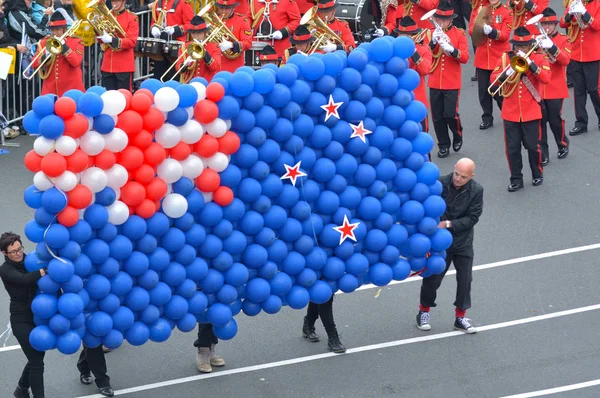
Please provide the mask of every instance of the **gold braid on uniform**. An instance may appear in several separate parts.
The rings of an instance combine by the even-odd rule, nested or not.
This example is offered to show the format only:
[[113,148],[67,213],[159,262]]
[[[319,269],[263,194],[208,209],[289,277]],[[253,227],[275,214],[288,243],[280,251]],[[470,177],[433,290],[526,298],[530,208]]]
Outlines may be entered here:
[[528,10],[525,8],[523,0],[519,1],[516,5],[512,0],[510,0],[509,5],[509,6],[513,11],[514,18],[513,23],[513,25],[516,29],[516,27],[521,26],[521,22],[524,17],[525,14]]
[[[503,97],[510,97],[515,91],[518,86],[518,82],[519,82],[521,77],[521,73],[515,72],[509,77],[504,81],[506,82],[502,88],[500,95]],[[506,57],[502,56],[502,70],[506,69]]]

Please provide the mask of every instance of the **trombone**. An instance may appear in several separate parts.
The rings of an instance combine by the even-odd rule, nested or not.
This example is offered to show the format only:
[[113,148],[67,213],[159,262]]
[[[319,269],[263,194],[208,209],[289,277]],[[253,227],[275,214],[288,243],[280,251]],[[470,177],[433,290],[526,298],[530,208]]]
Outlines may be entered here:
[[342,45],[345,43],[340,36],[335,33],[332,29],[327,26],[327,23],[320,18],[317,13],[317,6],[314,6],[306,12],[300,21],[300,25],[307,25],[310,31],[318,34],[317,39],[313,41],[309,48],[307,50],[307,54],[312,54],[328,41]]

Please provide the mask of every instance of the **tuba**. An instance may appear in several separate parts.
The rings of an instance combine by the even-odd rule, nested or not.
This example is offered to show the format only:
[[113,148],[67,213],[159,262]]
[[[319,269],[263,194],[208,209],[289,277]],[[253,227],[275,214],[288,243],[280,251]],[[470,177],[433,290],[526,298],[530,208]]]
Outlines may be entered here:
[[120,35],[122,37],[126,36],[125,32],[108,8],[103,0],[93,0],[86,6],[92,10],[87,14],[86,18],[99,36],[106,32],[114,36]]
[[317,7],[315,6],[306,12],[300,21],[300,25],[307,25],[308,29],[312,32],[315,38],[307,50],[307,54],[311,54],[318,50],[322,46],[329,41],[335,44],[343,45],[344,43],[340,36],[337,35],[317,14]]
[[[214,10],[214,2],[209,2],[206,6],[202,8],[198,14],[200,16],[211,26],[211,33],[212,41],[218,44],[224,41],[236,42],[239,41]],[[225,57],[231,60],[239,58],[243,52],[235,53],[231,49],[224,52]]]

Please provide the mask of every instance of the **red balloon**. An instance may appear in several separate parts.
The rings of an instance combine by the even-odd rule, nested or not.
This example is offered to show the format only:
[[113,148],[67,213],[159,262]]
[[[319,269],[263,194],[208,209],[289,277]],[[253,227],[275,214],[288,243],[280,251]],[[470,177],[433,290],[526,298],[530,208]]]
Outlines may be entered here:
[[75,113],[77,109],[77,105],[75,101],[71,98],[67,97],[63,97],[58,99],[57,99],[54,106],[55,114],[64,119],[68,119],[72,117]]
[[69,136],[76,139],[81,137],[87,132],[89,127],[89,123],[86,117],[81,114],[77,113],[70,118],[65,120],[65,128],[64,135]]
[[67,162],[65,157],[55,152],[54,152],[47,155],[42,159],[41,164],[42,171],[49,177],[57,177],[61,175],[67,168]]
[[138,93],[139,91],[131,98],[131,109],[143,115],[149,110],[152,104],[152,98],[147,95]]
[[154,168],[146,164],[145,163],[134,172],[134,180],[144,185],[148,184],[155,178],[156,172]]
[[41,164],[43,157],[37,154],[34,150],[31,150],[25,155],[24,160],[24,164],[26,168],[30,171],[34,173],[36,173],[42,170],[41,165]]
[[146,192],[147,198],[153,201],[158,201],[163,198],[166,194],[168,189],[167,184],[162,180],[158,178],[154,178],[146,187]]
[[141,130],[138,134],[133,137],[130,137],[129,143],[143,150],[144,150],[150,146],[153,140],[153,135],[149,132],[145,130]]
[[79,183],[74,189],[67,193],[68,205],[76,209],[83,209],[90,205],[92,200],[92,193],[89,188]]
[[218,139],[219,145],[219,149],[218,151],[229,155],[233,154],[239,149],[240,145],[240,140],[238,135],[232,131],[228,131],[227,133]]
[[151,166],[156,166],[161,163],[166,159],[167,155],[166,151],[159,143],[153,142],[149,147],[144,150],[144,162]]
[[127,110],[120,114],[118,117],[117,127],[122,129],[124,131],[130,136],[138,134],[142,129],[144,123],[143,119],[141,115],[135,111],[131,110]]
[[219,101],[224,97],[225,93],[224,87],[221,84],[217,83],[209,83],[206,89],[206,98],[214,102],[218,102]]
[[[159,109],[155,108],[150,108],[143,117],[143,128],[150,132],[154,132],[164,124],[165,120],[163,113]],[[218,107],[217,110],[218,112]]]
[[66,158],[67,164],[67,170],[68,170],[74,173],[79,173],[86,169],[89,165],[89,159],[88,155],[84,153],[81,149],[77,149],[74,153]]
[[125,89],[119,89],[118,91],[123,94],[126,100],[126,105],[125,110],[129,109],[131,104],[132,94],[131,92]]
[[78,222],[79,218],[79,212],[73,207],[68,206],[58,214],[57,219],[60,224],[66,227],[72,227]]
[[124,185],[121,189],[120,200],[129,206],[135,207],[141,204],[146,197],[146,191],[143,185],[139,183],[134,181],[130,181]]
[[194,145],[194,151],[202,157],[208,158],[212,156],[218,152],[219,148],[219,141],[214,137],[208,134],[204,134],[200,140]]
[[200,191],[207,192],[213,192],[219,187],[220,183],[220,178],[219,174],[215,171],[211,169],[204,169],[200,176],[196,178],[196,186]]
[[94,162],[96,166],[104,170],[107,170],[111,168],[115,165],[116,161],[116,157],[114,153],[110,151],[106,150],[104,150],[94,158]]
[[155,208],[157,212],[160,211],[161,207],[161,202],[162,201],[158,200],[154,202],[155,206]]
[[135,214],[145,219],[152,217],[156,212],[156,207],[153,201],[149,199],[144,199],[141,204],[136,207],[135,210]]
[[190,155],[192,150],[190,145],[183,142],[179,142],[176,146],[170,149],[169,148],[169,153],[170,157],[175,159],[179,161],[181,161],[185,159]]
[[194,107],[194,116],[199,123],[205,124],[209,123],[215,120],[218,116],[218,109],[217,105],[213,102],[209,100],[200,100]]
[[230,204],[234,198],[233,192],[229,187],[223,186],[221,186],[217,188],[213,194],[213,201],[217,204],[224,207]]
[[140,94],[142,94],[150,98],[153,103],[154,97],[154,95],[150,90],[146,89],[140,89],[135,92],[135,95]]
[[144,154],[142,150],[134,146],[127,146],[123,151],[118,154],[118,163],[124,167],[129,171],[135,170],[141,166],[144,162]]

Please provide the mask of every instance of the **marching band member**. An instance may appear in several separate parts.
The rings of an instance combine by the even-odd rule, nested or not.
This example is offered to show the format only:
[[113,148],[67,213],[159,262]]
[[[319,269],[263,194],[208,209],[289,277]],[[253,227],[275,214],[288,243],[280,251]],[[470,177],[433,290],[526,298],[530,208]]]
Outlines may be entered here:
[[513,10],[513,29],[516,29],[517,27],[524,26],[529,19],[534,16],[542,13],[544,9],[548,7],[549,3],[549,0],[509,0],[508,6]]
[[[223,53],[221,60],[221,70],[233,72],[238,68],[244,66],[244,52],[250,49],[252,45],[252,33],[247,15],[233,12],[240,3],[229,0],[217,0],[216,3],[218,16],[234,35],[239,40],[235,42],[225,41],[219,44],[220,49]],[[230,50],[237,57],[233,60],[227,56]]]
[[511,175],[508,191],[515,192],[523,188],[521,144],[527,149],[532,176],[532,186],[540,186],[543,182],[543,167],[541,163],[542,156],[539,141],[541,133],[541,123],[542,115],[540,91],[543,89],[542,85],[550,82],[551,74],[549,64],[544,55],[536,51],[527,59],[528,69],[524,74],[517,73],[512,67],[508,67],[511,58],[516,55],[524,57],[535,42],[533,35],[527,27],[522,26],[516,29],[510,42],[513,44],[513,50],[503,54],[499,60],[490,78],[494,82],[498,77],[500,82],[506,82],[500,93],[504,98],[501,116],[504,121],[504,134],[507,160]]
[[416,22],[419,27],[426,29],[432,28],[431,22],[427,21],[421,21],[422,16],[426,13],[438,7],[440,0],[403,0],[398,2],[398,7],[395,13],[396,20],[398,24],[404,16],[409,16]]
[[541,147],[542,153],[542,166],[549,164],[549,149],[547,139],[547,123],[549,124],[555,139],[558,149],[558,158],[562,159],[566,158],[569,152],[569,141],[565,134],[565,128],[564,121],[562,117],[562,107],[565,98],[568,98],[569,94],[566,79],[566,67],[569,65],[571,57],[571,44],[568,40],[567,36],[558,32],[558,19],[554,10],[550,8],[546,8],[543,13],[544,17],[541,21],[541,25],[546,32],[549,38],[542,41],[540,45],[547,53],[551,71],[551,79],[549,83],[544,85],[542,94],[543,100],[543,110]]
[[333,32],[341,38],[344,44],[336,44],[329,42],[320,47],[326,54],[338,50],[342,50],[348,52],[355,48],[355,42],[354,37],[347,22],[346,21],[335,18],[335,12],[337,5],[335,0],[318,0],[318,15],[328,26]]
[[463,130],[458,111],[458,104],[462,82],[461,77],[461,64],[467,63],[469,58],[467,41],[465,31],[452,25],[452,19],[456,17],[452,5],[446,0],[442,0],[434,16],[436,21],[442,29],[433,31],[430,47],[433,54],[433,60],[430,75],[428,79],[428,86],[430,90],[430,108],[434,127],[438,141],[439,150],[437,155],[440,159],[449,156],[450,139],[448,133],[448,127],[453,132],[452,148],[457,153],[461,148],[463,143],[462,130]]
[[307,11],[316,5],[316,0],[297,0],[297,4],[299,11],[301,15],[305,14]]
[[373,11],[372,13],[374,21],[380,21],[381,26],[377,28],[374,35],[378,37],[392,34],[397,25],[397,19],[402,19],[397,17],[397,10],[398,6],[397,1],[383,0],[378,0],[376,1],[372,1],[372,7]]
[[[284,57],[281,63],[282,65],[287,63],[288,58],[297,53],[302,54],[309,55],[308,52],[310,50],[310,46],[313,40],[313,37],[309,29],[304,25],[300,25],[294,32],[294,33],[290,39],[292,46],[284,52]],[[318,52],[319,50],[314,51]]]
[[[203,77],[209,82],[215,74],[221,70],[221,51],[215,43],[209,42],[204,44],[205,51],[203,59],[195,60],[189,56],[181,60],[177,65],[177,71],[181,68],[185,68],[185,72],[181,73],[180,80],[184,84],[196,77]],[[191,38],[180,51],[180,55],[184,52],[191,43],[204,41],[209,32],[210,28],[201,16],[194,16],[188,26],[187,32],[190,34]]]
[[596,114],[600,120],[600,101],[598,82],[600,59],[600,52],[596,50],[600,42],[600,4],[597,0],[584,3],[573,0],[560,21],[560,26],[568,29],[568,35],[572,44],[571,62],[569,66],[569,72],[573,85],[576,122],[574,127],[569,133],[572,137],[587,132],[588,116],[586,109],[587,94],[589,93]]
[[[43,80],[41,95],[52,94],[62,96],[67,90],[76,89],[85,91],[82,74],[82,67],[84,45],[81,39],[70,36],[65,38],[62,47],[61,53],[55,57],[53,61],[46,65],[39,75]],[[52,36],[59,38],[65,34],[67,30],[67,22],[60,12],[54,12],[50,18],[48,25]],[[46,51],[46,43],[50,35],[40,41],[38,47],[38,52]],[[38,67],[43,57],[37,57],[32,66],[34,69]]]
[[[491,82],[490,77],[498,59],[502,54],[510,49],[509,39],[511,34],[513,21],[512,12],[508,7],[502,4],[502,0],[490,0],[490,12],[491,20],[483,26],[483,32],[487,37],[486,41],[479,46],[479,51],[475,52],[474,66],[476,67],[476,71],[478,86],[479,101],[483,112],[482,117],[482,121],[479,126],[479,130],[484,130],[493,126],[493,101],[487,90]],[[476,18],[483,6],[473,12],[469,26],[469,34],[473,36],[474,24]],[[495,99],[499,108],[502,109],[502,96],[496,96]]]
[[267,64],[273,64],[279,66],[281,61],[281,59],[273,47],[267,44],[259,53],[258,60],[261,67]]
[[[282,57],[285,50],[290,47],[289,37],[295,30],[298,26],[301,18],[298,6],[295,0],[250,0],[249,20],[254,21],[261,9],[267,7],[269,18],[273,28],[272,38],[271,42],[273,47],[280,58]],[[266,18],[263,12],[263,19]]]
[[103,86],[108,90],[126,89],[131,91],[133,87],[133,73],[135,72],[134,51],[139,33],[138,17],[134,14],[125,8],[125,0],[112,0],[112,8],[111,12],[115,17],[119,24],[126,33],[125,38],[114,37],[105,32],[97,38],[103,43],[102,47],[104,52],[103,61],[101,66]]

